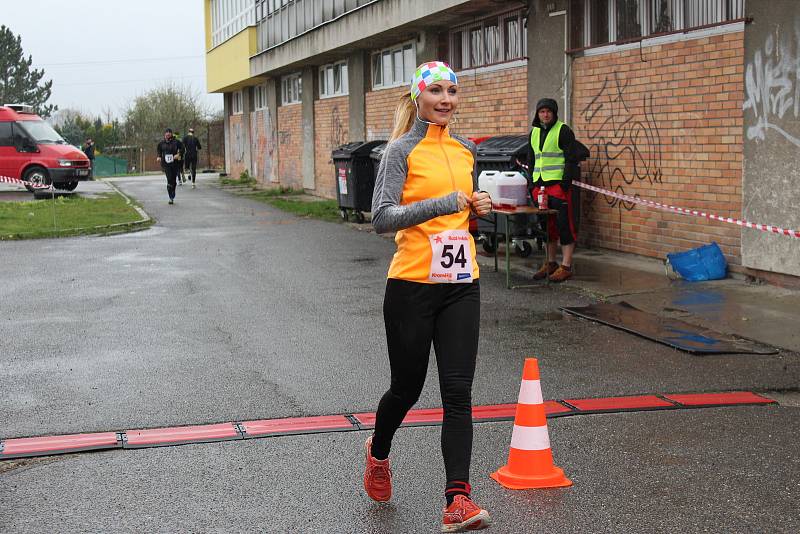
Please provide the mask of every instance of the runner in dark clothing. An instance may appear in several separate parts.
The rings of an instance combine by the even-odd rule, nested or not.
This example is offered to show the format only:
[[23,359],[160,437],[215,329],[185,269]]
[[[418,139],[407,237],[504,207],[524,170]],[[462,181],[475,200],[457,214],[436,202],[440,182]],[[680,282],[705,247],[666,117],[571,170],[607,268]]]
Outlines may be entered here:
[[191,173],[192,188],[195,188],[196,169],[198,160],[198,151],[202,149],[200,142],[194,135],[194,129],[190,128],[187,135],[183,139],[183,144],[185,152],[184,158],[185,170]]
[[[178,186],[182,186],[186,181],[183,171],[183,161],[181,161],[177,168],[176,182]],[[184,146],[180,138],[180,132],[175,131],[177,132],[173,132],[173,136],[177,143],[180,154],[183,156],[185,152]]]
[[183,148],[179,141],[173,137],[172,130],[167,128],[164,134],[164,139],[157,144],[157,160],[161,165],[167,179],[167,190],[169,198],[169,204],[174,204],[175,193],[176,189],[176,179],[181,163]]

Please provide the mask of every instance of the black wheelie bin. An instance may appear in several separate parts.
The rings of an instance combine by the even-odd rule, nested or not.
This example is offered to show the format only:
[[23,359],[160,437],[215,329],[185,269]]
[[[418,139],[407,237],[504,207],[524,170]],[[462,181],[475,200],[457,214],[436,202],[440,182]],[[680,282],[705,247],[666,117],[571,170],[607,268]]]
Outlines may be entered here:
[[337,186],[337,199],[341,215],[344,220],[349,220],[349,212],[353,212],[354,220],[359,223],[365,222],[364,212],[371,211],[372,196],[375,182],[375,168],[370,156],[372,149],[386,141],[376,140],[367,142],[359,141],[348,143],[340,146],[332,151],[332,158],[335,169],[335,178]]

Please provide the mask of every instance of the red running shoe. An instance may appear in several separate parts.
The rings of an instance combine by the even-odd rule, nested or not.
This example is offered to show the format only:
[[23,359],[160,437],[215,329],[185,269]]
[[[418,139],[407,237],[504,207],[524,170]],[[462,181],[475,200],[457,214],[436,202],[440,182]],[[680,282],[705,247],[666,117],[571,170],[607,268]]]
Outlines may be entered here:
[[364,487],[369,497],[378,502],[386,502],[390,499],[392,492],[391,472],[389,459],[381,460],[375,458],[371,455],[372,435],[366,441],[365,445],[366,467],[364,477]]
[[443,514],[442,532],[461,532],[479,530],[488,527],[491,523],[491,519],[489,513],[475,504],[470,498],[463,495],[456,495],[451,505],[444,509]]

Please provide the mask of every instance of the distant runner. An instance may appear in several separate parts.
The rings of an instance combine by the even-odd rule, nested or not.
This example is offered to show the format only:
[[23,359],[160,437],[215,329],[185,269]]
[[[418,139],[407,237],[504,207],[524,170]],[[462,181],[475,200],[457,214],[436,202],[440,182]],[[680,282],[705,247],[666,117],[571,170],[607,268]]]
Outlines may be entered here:
[[184,163],[186,172],[190,173],[192,185],[192,188],[195,188],[196,171],[198,159],[198,151],[202,149],[199,139],[194,136],[194,129],[189,127],[188,134],[183,138],[184,156]]
[[174,138],[171,129],[167,128],[164,133],[164,139],[157,144],[157,161],[160,162],[167,179],[167,190],[169,198],[169,205],[174,204],[176,188],[176,180],[181,163],[181,145],[178,140]]

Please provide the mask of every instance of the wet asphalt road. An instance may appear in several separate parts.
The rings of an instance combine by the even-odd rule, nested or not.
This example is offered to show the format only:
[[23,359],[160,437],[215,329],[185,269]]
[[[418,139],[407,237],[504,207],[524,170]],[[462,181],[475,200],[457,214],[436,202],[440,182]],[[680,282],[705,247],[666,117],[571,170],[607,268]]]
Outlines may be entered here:
[[[0,393],[0,438],[113,430],[251,419],[373,411],[389,380],[381,308],[386,269],[394,249],[392,241],[349,226],[302,219],[211,187],[212,177],[202,177],[197,190],[179,187],[176,206],[167,205],[163,179],[143,178],[116,181],[122,190],[139,200],[158,223],[148,231],[116,236],[0,243]],[[406,429],[398,463],[407,464],[403,502],[378,509],[356,494],[362,433],[329,434],[59,457],[0,472],[0,524],[31,531],[47,530],[47,521],[58,517],[66,530],[218,531],[255,529],[288,532],[423,532],[436,522],[441,479],[437,428]],[[477,475],[476,487],[502,514],[494,532],[571,531],[676,531],[678,523],[689,530],[736,531],[798,525],[797,514],[783,505],[798,497],[796,447],[799,410],[780,406],[560,419],[551,424],[556,455],[582,487],[527,495],[502,491]],[[515,402],[524,357],[539,357],[545,398],[561,398],[667,392],[795,389],[800,381],[800,360],[796,354],[693,356],[596,324],[563,318],[557,308],[592,302],[586,295],[551,287],[507,291],[502,276],[482,268],[482,338],[473,399],[476,405]],[[481,424],[476,432],[476,473],[494,469],[504,460],[511,423]],[[440,403],[433,359],[419,407],[439,407]],[[332,528],[319,528],[308,515],[336,518]],[[759,459],[752,469],[742,471],[741,456]],[[773,477],[767,489],[761,483],[763,477]]]

